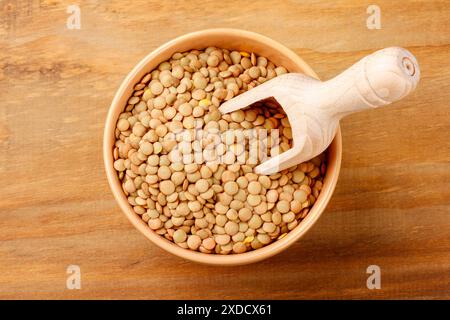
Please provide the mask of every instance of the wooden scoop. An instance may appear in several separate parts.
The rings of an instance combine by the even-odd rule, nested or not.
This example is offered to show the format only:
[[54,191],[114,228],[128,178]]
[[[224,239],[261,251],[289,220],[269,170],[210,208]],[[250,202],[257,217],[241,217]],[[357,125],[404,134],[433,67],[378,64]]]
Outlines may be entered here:
[[255,168],[256,173],[267,175],[280,171],[313,158],[323,152],[330,144],[335,135],[340,119],[348,114],[389,104],[404,97],[414,90],[420,78],[420,70],[416,59],[408,50],[397,47],[390,47],[378,51],[365,57],[342,73],[330,80],[323,82],[300,73],[288,73],[272,79],[222,104],[219,110],[223,113],[229,113],[265,99],[273,98],[279,103],[286,113],[292,128],[293,142],[292,148],[263,162]]

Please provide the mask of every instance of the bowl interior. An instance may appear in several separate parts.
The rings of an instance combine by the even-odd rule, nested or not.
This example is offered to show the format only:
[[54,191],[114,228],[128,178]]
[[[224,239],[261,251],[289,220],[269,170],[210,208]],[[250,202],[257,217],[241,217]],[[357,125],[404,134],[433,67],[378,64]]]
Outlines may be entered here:
[[114,195],[121,208],[133,225],[155,244],[169,252],[186,259],[202,263],[217,265],[239,265],[255,262],[269,257],[287,248],[302,236],[316,221],[324,210],[331,197],[335,187],[339,173],[341,160],[341,135],[339,127],[335,137],[327,152],[327,168],[321,193],[305,219],[283,238],[259,249],[241,254],[219,255],[196,252],[182,248],[153,232],[141,218],[134,212],[121,188],[121,184],[113,167],[113,156],[112,152],[115,141],[114,133],[117,120],[120,114],[124,109],[136,83],[140,81],[143,76],[155,68],[162,62],[169,59],[176,52],[181,52],[213,46],[234,50],[253,52],[266,57],[278,65],[286,67],[291,72],[301,72],[313,77],[318,78],[312,69],[295,53],[271,39],[255,33],[241,30],[229,29],[212,29],[188,34],[175,39],[163,45],[148,55],[128,74],[115,95],[107,117],[105,128],[103,150],[105,166],[108,180]]

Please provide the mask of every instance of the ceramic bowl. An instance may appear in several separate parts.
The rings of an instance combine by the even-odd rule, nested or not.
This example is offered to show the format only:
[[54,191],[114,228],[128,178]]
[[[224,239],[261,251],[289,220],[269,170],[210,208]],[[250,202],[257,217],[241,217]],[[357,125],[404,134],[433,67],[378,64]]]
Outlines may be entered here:
[[201,253],[182,248],[155,233],[148,226],[132,209],[121,187],[121,183],[113,166],[113,150],[115,139],[114,132],[119,115],[124,109],[136,83],[140,81],[143,76],[155,68],[162,62],[169,59],[173,53],[205,48],[211,46],[241,51],[252,52],[266,57],[278,65],[286,67],[290,72],[301,72],[313,77],[318,78],[315,72],[294,52],[274,40],[256,33],[234,29],[210,29],[187,34],[170,41],[156,49],[139,62],[123,81],[115,95],[108,113],[105,126],[103,146],[104,163],[109,184],[116,200],[123,212],[135,227],[145,236],[159,247],[177,256],[196,262],[213,265],[240,265],[252,263],[271,257],[286,249],[302,237],[316,222],[325,209],[332,195],[336,185],[340,169],[342,148],[341,133],[339,127],[333,141],[327,150],[327,168],[321,192],[306,218],[283,238],[272,243],[262,248],[241,254],[222,255]]

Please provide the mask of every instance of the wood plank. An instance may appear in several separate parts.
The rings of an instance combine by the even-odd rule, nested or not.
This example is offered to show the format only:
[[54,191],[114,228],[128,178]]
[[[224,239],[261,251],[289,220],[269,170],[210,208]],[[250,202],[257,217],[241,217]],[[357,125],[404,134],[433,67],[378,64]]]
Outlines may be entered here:
[[[334,3],[322,1],[227,1],[226,6],[220,1],[132,1],[80,1],[82,30],[66,30],[67,2],[56,0],[8,0],[0,5],[0,195],[0,298],[144,298],[148,299],[227,298],[293,299],[344,298],[450,298],[450,106],[450,19],[449,1],[377,1],[382,13],[382,30],[366,29],[367,7],[372,1],[341,1]],[[414,94],[393,106],[350,116],[342,122],[344,148],[342,170],[336,191],[325,213],[315,227],[290,249],[271,259],[249,266],[221,268],[193,264],[172,256],[151,244],[130,225],[114,201],[105,177],[101,153],[102,131],[106,113],[115,91],[129,70],[146,54],[168,40],[187,32],[212,27],[235,27],[262,33],[292,48],[309,63],[322,79],[328,79],[375,49],[395,45],[406,47],[416,55],[421,66],[422,80]],[[80,265],[82,274],[82,290],[66,289],[66,267],[71,264]],[[382,269],[382,290],[368,290],[366,268],[374,263]]]

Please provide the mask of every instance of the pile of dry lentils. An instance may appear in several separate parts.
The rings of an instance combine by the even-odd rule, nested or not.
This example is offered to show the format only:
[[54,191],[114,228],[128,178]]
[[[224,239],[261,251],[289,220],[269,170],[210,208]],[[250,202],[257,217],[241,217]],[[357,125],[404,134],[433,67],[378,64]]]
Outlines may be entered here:
[[[246,109],[227,114],[221,114],[218,109],[221,103],[270,79],[287,72],[284,67],[275,65],[264,57],[249,53],[209,47],[204,50],[176,53],[168,60],[149,73],[134,87],[134,91],[118,121],[115,133],[114,165],[129,203],[133,209],[153,231],[183,248],[201,252],[221,254],[240,253],[260,248],[282,238],[305,218],[320,192],[325,171],[325,158],[324,153],[309,161],[278,173],[267,176],[254,173],[255,161],[251,159],[249,150],[257,145],[239,143],[236,137],[226,134],[251,129],[280,130],[279,139],[274,139],[269,135],[263,142],[271,155],[278,154],[291,148],[292,138],[291,130],[286,114],[272,101],[260,102]],[[206,136],[197,137],[195,133],[198,128],[205,130],[216,130],[223,139],[209,148],[213,142]],[[196,149],[205,156],[205,161],[193,160],[191,156]],[[213,152],[222,161],[207,161]],[[245,155],[246,161],[236,161],[239,155]]]

